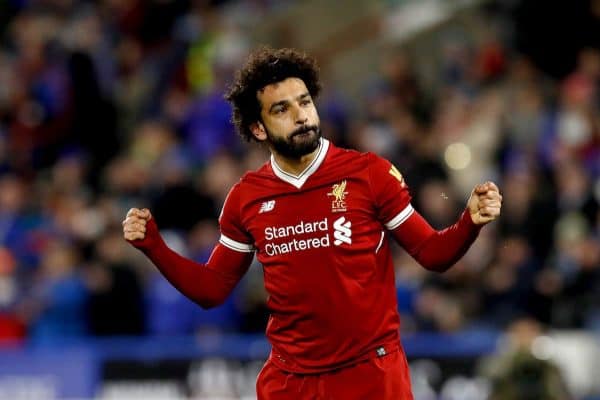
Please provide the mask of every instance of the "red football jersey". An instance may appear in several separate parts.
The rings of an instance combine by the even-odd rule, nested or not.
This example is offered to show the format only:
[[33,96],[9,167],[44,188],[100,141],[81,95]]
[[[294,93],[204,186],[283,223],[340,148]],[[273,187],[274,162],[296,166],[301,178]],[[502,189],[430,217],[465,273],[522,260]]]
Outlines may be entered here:
[[326,139],[322,139],[317,156],[304,172],[297,176],[290,175],[279,168],[273,158],[256,172],[247,173],[232,189],[225,203],[220,217],[221,235],[220,243],[236,251],[254,252],[264,268],[264,282],[269,295],[268,304],[271,313],[266,335],[272,344],[271,360],[279,367],[290,372],[306,373],[327,371],[352,363],[371,354],[380,346],[397,346],[399,339],[399,324],[392,258],[385,230],[397,229],[413,212],[408,189],[400,174],[390,162],[371,153],[361,153],[336,147]]

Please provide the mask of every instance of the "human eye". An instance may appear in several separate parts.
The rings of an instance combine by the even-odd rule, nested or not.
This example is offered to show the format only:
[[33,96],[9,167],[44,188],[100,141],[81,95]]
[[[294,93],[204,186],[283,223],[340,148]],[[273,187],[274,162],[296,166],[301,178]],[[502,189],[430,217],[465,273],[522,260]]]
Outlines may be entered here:
[[274,108],[273,107],[272,113],[276,115],[280,115],[285,113],[287,109],[287,107],[283,106],[278,106]]
[[312,104],[312,99],[310,98],[305,98],[301,100],[300,103],[303,106],[307,106],[311,104]]

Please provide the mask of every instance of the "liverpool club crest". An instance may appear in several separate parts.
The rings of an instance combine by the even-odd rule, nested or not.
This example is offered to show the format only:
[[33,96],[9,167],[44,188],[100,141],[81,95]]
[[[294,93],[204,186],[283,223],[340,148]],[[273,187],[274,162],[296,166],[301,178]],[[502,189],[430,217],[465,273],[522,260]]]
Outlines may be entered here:
[[347,181],[345,180],[337,184],[332,185],[332,191],[326,195],[333,197],[332,203],[331,208],[332,206],[332,212],[343,212],[347,211],[346,203],[345,198],[348,193],[346,190]]

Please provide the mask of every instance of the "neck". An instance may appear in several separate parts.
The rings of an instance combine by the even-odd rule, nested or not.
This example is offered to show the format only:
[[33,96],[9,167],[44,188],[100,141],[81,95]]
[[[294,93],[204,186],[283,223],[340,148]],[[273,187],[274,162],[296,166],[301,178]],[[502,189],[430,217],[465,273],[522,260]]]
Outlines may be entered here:
[[314,159],[317,155],[322,145],[322,143],[321,142],[317,148],[314,151],[299,158],[288,158],[283,156],[271,149],[272,154],[275,161],[280,169],[289,174],[296,176],[300,175],[310,164]]

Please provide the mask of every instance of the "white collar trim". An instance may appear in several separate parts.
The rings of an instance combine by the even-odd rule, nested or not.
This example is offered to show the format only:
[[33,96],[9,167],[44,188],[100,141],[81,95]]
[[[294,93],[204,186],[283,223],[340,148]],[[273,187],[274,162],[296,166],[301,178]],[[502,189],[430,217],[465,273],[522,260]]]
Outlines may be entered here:
[[271,165],[274,173],[277,177],[286,182],[289,183],[297,188],[301,188],[306,181],[320,166],[323,162],[327,153],[329,145],[329,141],[325,138],[321,138],[319,148],[317,154],[310,164],[298,175],[294,175],[284,171],[278,166],[273,155],[271,155]]

